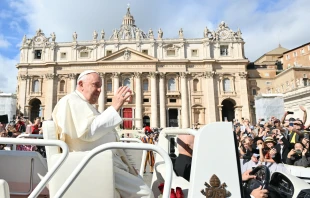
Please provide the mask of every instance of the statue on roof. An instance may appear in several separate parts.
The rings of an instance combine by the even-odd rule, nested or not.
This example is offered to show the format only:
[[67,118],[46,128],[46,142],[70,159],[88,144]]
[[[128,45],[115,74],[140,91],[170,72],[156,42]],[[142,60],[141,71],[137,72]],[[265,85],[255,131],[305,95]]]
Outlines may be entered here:
[[97,40],[98,34],[96,30],[94,30],[93,35],[93,39],[96,40]]
[[42,32],[43,31],[39,28],[36,32],[36,36],[41,36]]
[[104,40],[105,34],[104,30],[102,28],[101,35],[101,40]]
[[118,39],[118,34],[116,29],[114,29],[113,36],[114,39]]
[[224,30],[224,29],[228,28],[228,27],[224,21],[222,21],[219,25],[219,30]]
[[56,38],[56,36],[54,32],[50,34],[52,41],[53,42],[55,42]]
[[77,38],[78,36],[76,32],[74,32],[72,36],[73,37],[73,41],[77,41]]
[[150,28],[148,32],[148,35],[150,39],[153,39],[154,37],[153,32],[154,31]]
[[208,28],[207,29],[207,25],[204,30],[204,38],[208,38],[208,36],[210,32]]
[[23,37],[22,43],[25,44],[26,44],[26,41],[27,39],[25,34]]
[[179,31],[179,38],[183,38],[184,34],[183,36],[183,30],[182,27]]
[[163,37],[163,30],[162,32],[161,27],[158,31],[158,39],[162,39]]
[[235,34],[235,38],[238,40],[242,40],[242,33],[240,29],[238,28],[237,32]]

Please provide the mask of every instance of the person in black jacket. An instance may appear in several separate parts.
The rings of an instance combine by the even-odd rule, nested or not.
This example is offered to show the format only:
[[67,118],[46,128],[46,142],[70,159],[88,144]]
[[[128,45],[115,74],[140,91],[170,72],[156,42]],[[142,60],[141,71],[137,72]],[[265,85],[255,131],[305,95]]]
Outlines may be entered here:
[[286,165],[287,157],[287,156],[290,150],[290,145],[289,141],[285,138],[285,135],[280,132],[281,131],[277,129],[275,130],[277,134],[276,138],[278,143],[275,147],[277,152],[274,158],[273,158],[276,163],[285,163]]

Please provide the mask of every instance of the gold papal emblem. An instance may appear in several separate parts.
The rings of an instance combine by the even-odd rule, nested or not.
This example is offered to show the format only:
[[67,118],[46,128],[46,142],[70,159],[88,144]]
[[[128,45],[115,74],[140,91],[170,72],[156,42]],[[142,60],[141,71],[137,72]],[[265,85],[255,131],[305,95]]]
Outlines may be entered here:
[[205,190],[201,190],[201,193],[207,197],[205,198],[225,198],[230,196],[232,194],[224,188],[228,187],[227,186],[225,182],[222,185],[218,177],[217,177],[214,173],[210,179],[210,183],[209,185],[206,181],[205,184],[206,187]]

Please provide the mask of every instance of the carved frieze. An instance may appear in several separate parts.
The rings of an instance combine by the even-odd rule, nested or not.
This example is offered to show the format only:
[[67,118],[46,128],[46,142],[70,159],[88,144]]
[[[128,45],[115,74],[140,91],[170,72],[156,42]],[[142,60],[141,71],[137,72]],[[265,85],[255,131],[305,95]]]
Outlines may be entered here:
[[159,75],[161,79],[164,79],[166,77],[166,73],[164,72],[160,72]]
[[156,78],[158,74],[158,72],[149,72],[149,77],[154,78]]
[[207,78],[213,78],[215,73],[214,71],[208,71],[204,73],[204,77]]
[[71,79],[75,79],[76,78],[76,74],[74,73],[70,73],[69,75],[68,73],[68,78]]
[[28,79],[28,75],[21,75],[19,76],[21,80],[27,80]]
[[131,56],[131,51],[127,49],[123,51],[125,52],[124,53],[123,56],[124,60],[129,60]]
[[119,72],[113,72],[112,74],[114,78],[119,78],[120,74]]
[[142,74],[141,72],[134,72],[134,77],[136,78],[140,78]]
[[245,78],[247,77],[247,72],[240,72],[239,74],[240,78],[244,79]]
[[99,72],[100,79],[101,77],[102,79],[105,78],[105,72]]
[[179,72],[180,77],[182,78],[186,78],[187,77],[189,73],[187,72]]
[[57,74],[53,73],[47,73],[49,74],[45,74],[45,78],[49,80],[51,80],[58,76]]

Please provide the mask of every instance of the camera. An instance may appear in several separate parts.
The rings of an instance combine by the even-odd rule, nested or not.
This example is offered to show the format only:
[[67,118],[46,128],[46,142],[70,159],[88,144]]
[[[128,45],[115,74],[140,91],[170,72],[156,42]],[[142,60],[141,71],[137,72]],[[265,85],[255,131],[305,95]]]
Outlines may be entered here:
[[295,155],[301,155],[302,153],[302,151],[298,149],[296,150],[295,151]]
[[263,119],[262,117],[261,121],[265,121],[264,117]]
[[293,114],[295,113],[291,111],[287,111],[287,114]]

